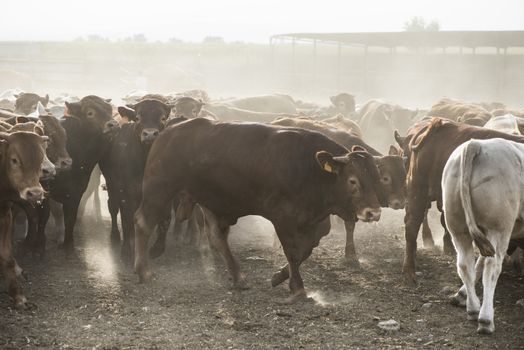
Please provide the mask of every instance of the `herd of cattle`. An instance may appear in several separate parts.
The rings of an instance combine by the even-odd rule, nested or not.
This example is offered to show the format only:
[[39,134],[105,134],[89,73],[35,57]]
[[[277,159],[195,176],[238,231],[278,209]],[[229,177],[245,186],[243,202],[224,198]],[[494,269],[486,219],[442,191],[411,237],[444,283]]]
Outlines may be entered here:
[[[289,279],[290,296],[282,302],[292,303],[306,296],[299,268],[331,228],[330,215],[336,215],[344,220],[346,232],[345,258],[350,266],[359,264],[353,240],[353,231],[358,220],[367,222],[380,220],[381,208],[405,209],[406,248],[403,270],[407,283],[416,283],[415,267],[418,231],[422,227],[424,245],[434,246],[426,215],[432,202],[436,201],[445,231],[444,252],[457,252],[458,272],[464,284],[452,298],[453,303],[467,307],[468,319],[478,320],[478,333],[494,332],[493,296],[503,259],[523,245],[524,184],[520,175],[524,169],[524,111],[510,110],[500,103],[470,103],[443,98],[428,110],[412,110],[380,100],[370,100],[357,108],[354,96],[344,93],[332,97],[330,107],[303,102],[281,94],[212,101],[204,91],[193,90],[179,95],[131,95],[124,98],[126,105],[116,108],[108,100],[92,95],[79,99],[66,95],[54,100],[31,93],[23,93],[0,100],[0,262],[9,293],[17,307],[26,305],[19,278],[23,271],[16,261],[12,242],[14,217],[25,213],[27,224],[25,238],[17,244],[17,254],[44,254],[46,241],[45,227],[52,212],[58,229],[63,230],[62,246],[68,254],[74,250],[73,231],[87,191],[98,192],[101,170],[108,194],[108,207],[111,218],[111,243],[120,249],[123,260],[132,260],[140,281],[145,283],[151,276],[150,259],[164,253],[166,233],[173,218],[176,231],[182,221],[191,220],[196,234],[205,235],[209,242],[223,257],[236,287],[245,288],[246,283],[237,261],[232,254],[227,239],[230,226],[245,215],[259,215],[272,222],[288,263],[273,275],[271,282],[274,287]],[[484,285],[482,306],[475,292],[475,284],[481,277]],[[475,266],[473,241],[481,253]],[[152,246],[149,241],[156,229],[158,237]],[[122,235],[116,222],[120,212]]]

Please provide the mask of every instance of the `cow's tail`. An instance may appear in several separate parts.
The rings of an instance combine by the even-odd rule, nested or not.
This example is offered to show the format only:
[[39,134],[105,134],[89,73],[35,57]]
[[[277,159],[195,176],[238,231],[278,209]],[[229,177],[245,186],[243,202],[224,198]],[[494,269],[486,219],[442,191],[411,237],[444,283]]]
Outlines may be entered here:
[[481,146],[478,141],[472,140],[462,149],[460,169],[460,175],[459,179],[460,183],[460,196],[468,229],[471,236],[479,250],[482,256],[494,256],[495,250],[493,246],[486,236],[484,232],[480,229],[475,220],[472,206],[470,189],[472,169],[474,160],[481,150]]

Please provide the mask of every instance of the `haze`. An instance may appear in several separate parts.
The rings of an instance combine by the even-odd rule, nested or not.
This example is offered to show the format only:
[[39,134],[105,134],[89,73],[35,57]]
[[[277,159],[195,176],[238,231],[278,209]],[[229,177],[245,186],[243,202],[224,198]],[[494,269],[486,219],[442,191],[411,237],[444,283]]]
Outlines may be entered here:
[[486,1],[471,1],[442,0],[436,1],[412,0],[402,1],[372,0],[359,2],[326,0],[322,1],[280,0],[250,1],[240,0],[172,2],[157,0],[130,2],[94,0],[87,2],[59,0],[41,1],[6,1],[4,15],[0,24],[0,41],[67,41],[90,35],[97,35],[114,40],[122,39],[140,33],[145,35],[148,40],[163,41],[173,38],[189,41],[200,42],[206,36],[221,36],[227,41],[238,41],[267,43],[270,36],[277,33],[302,32],[400,31],[407,20],[414,16],[420,16],[428,21],[437,20],[442,30],[523,30],[524,1],[518,0]]

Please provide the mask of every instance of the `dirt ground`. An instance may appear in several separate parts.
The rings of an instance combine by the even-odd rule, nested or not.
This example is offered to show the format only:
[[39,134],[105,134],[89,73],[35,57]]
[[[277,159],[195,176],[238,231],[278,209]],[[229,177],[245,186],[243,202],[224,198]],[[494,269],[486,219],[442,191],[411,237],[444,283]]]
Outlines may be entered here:
[[[400,272],[404,246],[402,212],[385,210],[379,224],[357,224],[356,244],[363,270],[353,271],[342,264],[344,236],[334,230],[322,242],[300,269],[308,292],[314,301],[287,306],[278,305],[275,300],[288,296],[287,285],[271,288],[270,277],[286,261],[281,251],[272,249],[272,225],[260,218],[246,218],[233,228],[230,241],[251,288],[244,291],[233,290],[221,258],[205,259],[193,248],[171,241],[165,255],[153,262],[155,276],[150,284],[140,285],[130,266],[120,262],[117,254],[109,248],[109,220],[97,225],[87,217],[76,228],[76,257],[66,258],[50,238],[46,256],[42,261],[27,257],[18,261],[30,276],[24,287],[26,295],[32,306],[29,310],[14,310],[6,293],[0,294],[0,349],[38,348],[59,349],[351,349],[471,348],[508,349],[524,348],[524,308],[515,303],[523,297],[524,279],[509,272],[501,274],[495,296],[495,334],[491,336],[476,335],[476,324],[467,321],[465,310],[451,306],[442,290],[446,286],[458,288],[460,284],[453,257],[444,256],[438,251],[419,248],[418,255],[419,286],[415,288],[404,286]],[[401,327],[397,332],[385,333],[376,326],[380,320],[397,320]],[[433,218],[431,227],[438,228],[438,220]],[[0,290],[5,291],[5,284],[0,279]]]

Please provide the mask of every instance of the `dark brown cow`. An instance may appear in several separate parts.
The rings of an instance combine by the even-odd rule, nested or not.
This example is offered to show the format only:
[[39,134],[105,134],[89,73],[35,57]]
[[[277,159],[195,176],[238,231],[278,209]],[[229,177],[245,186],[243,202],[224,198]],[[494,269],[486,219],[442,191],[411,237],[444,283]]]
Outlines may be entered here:
[[[362,147],[373,156],[379,171],[382,187],[376,189],[381,195],[381,205],[384,207],[390,207],[393,209],[400,209],[404,208],[405,202],[405,184],[406,172],[403,159],[393,146],[390,150],[390,154],[386,156],[383,155],[368,145],[359,138],[339,129],[335,129],[321,122],[303,118],[281,118],[272,122],[271,125],[276,125],[302,128],[308,130],[320,132],[343,146],[347,149],[351,149],[355,146]],[[346,237],[345,256],[346,261],[350,266],[359,267],[359,262],[356,253],[354,242],[354,230],[357,219],[355,215],[352,220],[345,220]]]
[[8,293],[13,299],[16,306],[20,307],[25,305],[26,299],[23,295],[18,278],[22,271],[13,257],[11,236],[12,215],[11,208],[13,202],[23,199],[35,205],[44,199],[44,190],[40,184],[39,179],[42,172],[45,156],[45,144],[47,137],[41,135],[41,130],[38,126],[34,130],[40,134],[29,132],[15,132],[11,134],[0,133],[0,266],[7,284]]
[[[429,121],[422,122],[415,126],[406,141],[408,142],[409,166],[407,177],[407,200],[405,222],[406,250],[403,267],[403,271],[407,281],[412,284],[416,281],[415,272],[415,265],[418,231],[424,219],[424,215],[431,202],[437,201],[437,207],[442,210],[442,200],[441,181],[443,169],[447,160],[454,149],[464,142],[473,139],[480,139],[501,138],[524,143],[524,137],[509,134],[493,130],[471,126],[439,118],[434,118]],[[445,245],[450,245],[452,241],[444,241]],[[444,228],[443,216],[440,217]]]
[[17,96],[15,103],[15,108],[14,113],[17,113],[25,115],[29,114],[35,111],[37,106],[38,102],[41,102],[44,107],[48,105],[49,99],[49,95],[42,97],[36,94],[32,93],[22,93]]
[[292,295],[288,303],[306,295],[299,271],[300,264],[310,255],[312,250],[330,230],[329,215],[333,213],[348,221],[356,214],[359,219],[366,221],[378,220],[380,216],[380,205],[375,190],[380,184],[379,173],[370,154],[362,150],[351,152],[323,135],[318,133],[296,128],[284,128],[254,123],[221,123],[202,118],[196,118],[168,128],[159,136],[153,145],[147,160],[144,176],[142,201],[135,215],[135,268],[141,282],[148,280],[151,275],[148,252],[148,241],[155,227],[160,221],[168,216],[173,198],[182,191],[186,191],[195,201],[211,211],[216,217],[219,231],[213,241],[217,249],[223,254],[234,283],[239,288],[245,283],[238,264],[232,255],[227,240],[229,227],[237,222],[237,218],[248,215],[261,215],[272,222],[282,245],[289,264],[273,276],[273,286],[282,283],[289,275]]

